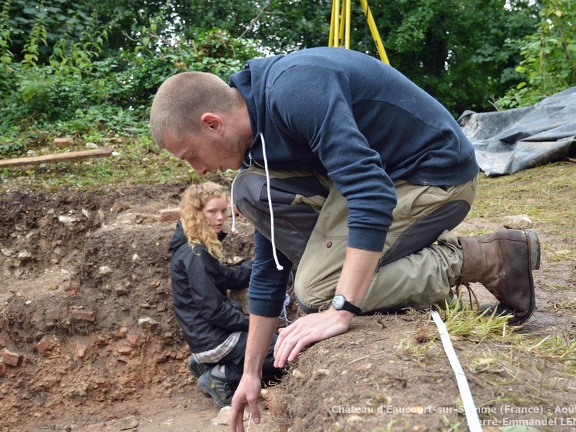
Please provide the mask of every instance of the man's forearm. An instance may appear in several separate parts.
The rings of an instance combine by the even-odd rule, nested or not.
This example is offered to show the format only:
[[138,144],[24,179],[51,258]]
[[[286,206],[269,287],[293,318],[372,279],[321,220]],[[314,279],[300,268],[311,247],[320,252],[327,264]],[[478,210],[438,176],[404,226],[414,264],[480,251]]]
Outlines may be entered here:
[[359,307],[373,278],[375,269],[381,254],[380,252],[369,251],[348,247],[345,262],[342,271],[335,293],[344,295],[349,302]]
[[247,344],[245,355],[244,370],[244,374],[255,375],[261,377],[262,371],[262,366],[267,354],[271,340],[275,331],[278,319],[274,318],[259,316],[251,314],[249,328]]

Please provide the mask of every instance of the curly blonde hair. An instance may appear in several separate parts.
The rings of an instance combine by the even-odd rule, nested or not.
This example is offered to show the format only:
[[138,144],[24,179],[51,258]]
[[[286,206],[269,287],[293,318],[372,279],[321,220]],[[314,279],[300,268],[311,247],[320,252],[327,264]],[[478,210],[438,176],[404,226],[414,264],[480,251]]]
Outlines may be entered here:
[[221,185],[211,182],[205,182],[198,185],[194,184],[188,187],[183,194],[181,202],[181,216],[184,232],[190,245],[194,246],[199,244],[205,246],[210,254],[217,259],[223,261],[224,257],[221,243],[216,232],[210,226],[205,216],[202,211],[205,206],[211,199],[223,196],[228,199],[227,190]]

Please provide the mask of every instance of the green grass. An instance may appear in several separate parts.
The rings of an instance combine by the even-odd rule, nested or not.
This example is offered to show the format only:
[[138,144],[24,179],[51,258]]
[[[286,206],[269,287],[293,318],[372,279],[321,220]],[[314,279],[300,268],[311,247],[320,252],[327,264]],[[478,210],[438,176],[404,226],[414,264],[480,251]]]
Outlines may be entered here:
[[498,220],[506,216],[525,214],[533,221],[535,228],[539,225],[548,224],[553,227],[554,233],[571,232],[576,225],[576,207],[573,203],[572,197],[576,195],[576,160],[567,160],[521,171],[512,175],[489,178],[481,174],[479,180],[478,195],[468,218],[484,218],[491,221]]
[[[0,169],[0,191],[4,192],[18,190],[38,190],[55,191],[61,189],[74,189],[87,188],[103,190],[112,185],[133,184],[166,184],[184,182],[198,182],[199,178],[192,168],[169,153],[156,147],[148,136],[139,136],[128,138],[119,138],[98,143],[100,148],[113,148],[113,155],[108,157],[17,167],[11,167]],[[71,149],[60,149],[48,146],[38,150],[35,155],[53,154],[86,149],[84,141],[80,141]]]
[[456,299],[440,312],[446,325],[448,332],[451,336],[470,337],[478,339],[483,339],[491,335],[493,339],[500,338],[504,338],[509,339],[518,327],[508,325],[508,315],[497,316],[486,311],[481,312],[471,307],[469,303]]

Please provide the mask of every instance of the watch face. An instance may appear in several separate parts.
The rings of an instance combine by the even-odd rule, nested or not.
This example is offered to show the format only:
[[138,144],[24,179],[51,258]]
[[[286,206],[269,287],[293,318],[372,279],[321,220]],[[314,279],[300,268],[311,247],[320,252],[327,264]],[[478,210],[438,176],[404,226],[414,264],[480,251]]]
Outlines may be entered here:
[[341,309],[345,302],[346,301],[344,296],[340,295],[336,295],[333,299],[332,304],[335,309]]

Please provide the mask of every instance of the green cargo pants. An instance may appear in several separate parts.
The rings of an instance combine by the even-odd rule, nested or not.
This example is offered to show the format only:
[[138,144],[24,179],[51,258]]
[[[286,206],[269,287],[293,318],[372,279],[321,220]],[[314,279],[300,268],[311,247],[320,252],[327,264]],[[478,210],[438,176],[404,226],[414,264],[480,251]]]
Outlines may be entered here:
[[[390,311],[409,306],[422,309],[451,298],[451,288],[459,278],[462,261],[462,250],[456,236],[450,232],[467,216],[476,194],[477,178],[460,185],[444,187],[415,185],[401,180],[395,182],[397,204],[393,214],[393,219],[380,260],[367,293],[360,307],[366,312]],[[316,311],[331,301],[342,269],[346,253],[348,231],[347,224],[348,212],[347,201],[339,192],[331,180],[325,176],[301,172],[270,171],[270,193],[274,214],[275,246],[298,266],[295,281],[295,295],[302,310],[308,313]],[[238,174],[234,187],[235,201],[241,213],[249,219],[261,233],[270,239],[270,220],[264,170],[252,167]]]

